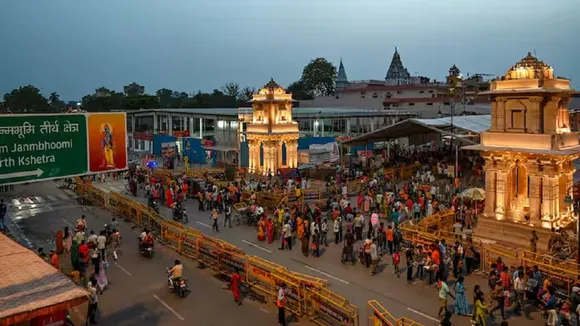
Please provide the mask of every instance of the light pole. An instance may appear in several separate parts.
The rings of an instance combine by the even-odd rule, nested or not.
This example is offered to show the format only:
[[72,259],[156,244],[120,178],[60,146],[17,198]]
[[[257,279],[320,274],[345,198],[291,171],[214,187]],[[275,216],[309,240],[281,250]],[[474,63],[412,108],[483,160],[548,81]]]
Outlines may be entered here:
[[459,169],[458,164],[458,151],[459,143],[455,141],[455,134],[454,119],[455,111],[454,113],[455,105],[455,99],[456,89],[458,82],[458,77],[454,76],[450,79],[451,86],[449,90],[449,94],[451,95],[450,104],[450,118],[451,130],[450,145],[453,150],[454,143],[455,143],[455,170],[454,172],[455,180],[455,185],[456,189],[459,189],[459,177],[458,173]]

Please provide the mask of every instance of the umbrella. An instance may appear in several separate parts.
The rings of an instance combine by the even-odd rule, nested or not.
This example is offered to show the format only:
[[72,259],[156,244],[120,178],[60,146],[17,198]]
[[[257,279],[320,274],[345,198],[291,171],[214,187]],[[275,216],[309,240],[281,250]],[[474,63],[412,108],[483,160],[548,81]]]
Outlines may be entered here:
[[484,190],[480,188],[470,188],[468,189],[467,189],[462,192],[462,196],[465,197],[469,198],[473,200],[477,200],[480,201],[485,199],[485,190]]

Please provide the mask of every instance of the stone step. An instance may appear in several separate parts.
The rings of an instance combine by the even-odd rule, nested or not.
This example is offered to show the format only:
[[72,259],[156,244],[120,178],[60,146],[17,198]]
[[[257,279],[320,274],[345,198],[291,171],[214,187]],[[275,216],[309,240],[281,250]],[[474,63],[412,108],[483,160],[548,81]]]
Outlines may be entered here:
[[547,245],[551,235],[549,230],[538,228],[516,223],[501,221],[479,216],[477,226],[474,231],[474,236],[480,238],[492,240],[504,246],[520,250],[529,250],[532,231],[536,231],[539,239],[537,248],[539,252],[547,252]]

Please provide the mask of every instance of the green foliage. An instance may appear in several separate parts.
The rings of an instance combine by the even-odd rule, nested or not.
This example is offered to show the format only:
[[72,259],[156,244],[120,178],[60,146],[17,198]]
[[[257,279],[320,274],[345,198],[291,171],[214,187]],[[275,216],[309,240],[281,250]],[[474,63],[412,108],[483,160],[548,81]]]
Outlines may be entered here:
[[[254,87],[247,87],[241,88],[239,84],[231,82],[222,86],[220,90],[216,89],[209,93],[199,91],[191,96],[184,92],[163,88],[156,91],[155,95],[143,94],[143,87],[136,83],[132,83],[124,87],[123,92],[118,92],[102,87],[97,88],[93,94],[88,94],[82,98],[82,109],[91,112],[108,112],[114,110],[128,110],[170,108],[235,108],[246,105],[256,91]],[[293,94],[294,100],[309,100],[317,96],[328,96],[334,94],[337,70],[335,66],[324,58],[316,58],[305,66],[300,80],[289,85],[287,91]],[[59,112],[67,108],[57,92],[52,92],[48,98],[43,97],[38,88],[30,85],[20,87],[4,95],[4,102],[0,102],[0,112],[29,113],[36,113]]]
[[286,90],[289,93],[291,93],[294,100],[309,100],[313,99],[313,97],[310,93],[305,90],[304,85],[302,81],[296,81],[289,85]]
[[319,96],[327,96],[334,95],[337,70],[335,66],[324,58],[316,58],[304,67],[300,81],[303,91],[307,93],[310,97]]
[[31,85],[27,85],[13,90],[11,92],[4,95],[4,101],[3,105],[9,112],[18,113],[32,113],[36,112],[43,113],[48,113],[53,111],[47,100],[41,93],[39,89]]

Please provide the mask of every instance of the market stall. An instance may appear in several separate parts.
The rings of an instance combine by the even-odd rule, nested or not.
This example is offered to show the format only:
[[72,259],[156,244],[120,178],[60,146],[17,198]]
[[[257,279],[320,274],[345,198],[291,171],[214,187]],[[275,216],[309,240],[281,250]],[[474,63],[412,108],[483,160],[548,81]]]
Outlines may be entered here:
[[67,311],[72,307],[79,305],[87,301],[89,297],[88,291],[79,286],[32,251],[22,246],[1,233],[0,236],[0,291],[0,325],[30,325],[34,326],[53,325],[64,325]]

